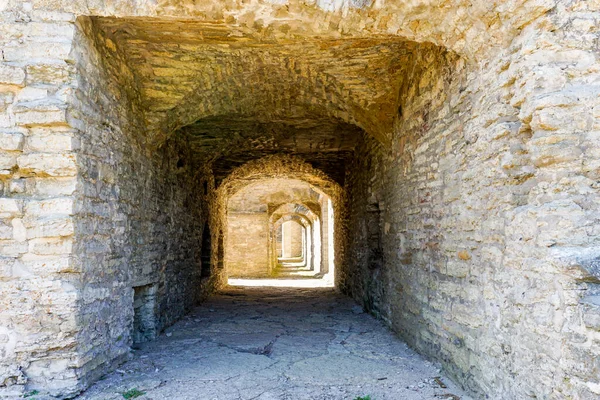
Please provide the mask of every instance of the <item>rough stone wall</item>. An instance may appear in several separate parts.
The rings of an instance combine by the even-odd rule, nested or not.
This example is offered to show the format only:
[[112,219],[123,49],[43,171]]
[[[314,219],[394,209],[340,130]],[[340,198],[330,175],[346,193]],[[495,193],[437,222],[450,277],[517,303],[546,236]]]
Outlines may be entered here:
[[385,151],[379,143],[371,138],[364,136],[357,147],[355,160],[349,167],[346,182],[346,186],[348,201],[348,235],[346,244],[348,257],[347,264],[342,267],[340,273],[340,290],[352,296],[368,311],[380,317],[386,318],[388,314],[383,309],[388,306],[389,300],[384,296],[388,285],[382,264],[372,264],[372,244],[369,240],[369,232],[371,228],[381,233],[383,223],[379,211],[375,216],[377,220],[373,221],[371,209],[385,209],[385,203],[381,197],[382,186],[386,184],[383,178],[380,164],[390,160]]
[[76,384],[77,377],[73,368],[78,364],[77,337],[80,328],[77,310],[80,299],[78,269],[73,256],[75,223],[73,216],[76,212],[72,195],[77,189],[77,169],[74,151],[78,145],[76,134],[66,121],[66,99],[75,84],[74,71],[70,54],[71,42],[75,31],[71,17],[53,18],[47,13],[38,13],[22,20],[11,18],[3,12],[0,16],[0,275],[0,395],[15,398],[21,394],[24,383],[42,384],[49,376],[55,379],[46,385],[50,388]]
[[270,268],[268,248],[269,226],[269,218],[266,212],[260,213],[229,213],[227,219],[227,237],[226,254],[225,252],[227,273],[231,277],[266,277],[270,275]]
[[[597,35],[599,3],[575,2],[560,7],[524,30],[509,48],[478,68],[442,50],[415,58],[414,74],[407,78],[402,94],[402,114],[395,129],[392,150],[385,149],[367,137],[360,146],[347,185],[350,195],[348,264],[342,287],[391,324],[412,346],[438,360],[470,390],[482,396],[512,399],[545,398],[596,399],[600,393],[598,382],[598,332],[597,271],[598,227],[597,142],[599,89],[597,84],[598,60],[593,48]],[[373,247],[365,245],[378,226],[383,252],[380,266],[371,264]]]
[[199,257],[200,225],[207,211],[197,204],[202,204],[198,179],[188,166],[180,167],[177,162],[185,157],[177,143],[169,143],[152,155],[145,152],[135,107],[136,103],[124,62],[118,53],[108,54],[101,49],[105,45],[85,18],[76,26],[73,15],[50,12],[34,12],[8,16],[1,24],[2,62],[0,66],[0,132],[2,139],[2,212],[3,218],[0,331],[0,395],[17,396],[25,390],[41,389],[59,396],[77,392],[128,354],[133,320],[133,286],[156,284],[158,304],[155,325],[158,330],[171,323],[200,299]]
[[[425,57],[403,81],[401,117],[394,130],[391,150],[366,139],[359,150],[368,173],[350,173],[353,196],[348,204],[340,191],[336,198],[336,258],[341,266],[348,251],[362,261],[337,275],[341,285],[392,324],[414,347],[439,359],[473,391],[503,398],[597,398],[600,391],[598,356],[598,216],[598,72],[597,52],[600,5],[597,0],[490,1],[486,0],[341,2],[319,1],[261,2],[257,1],[115,0],[102,1],[42,0],[0,0],[0,97],[2,249],[0,284],[0,391],[14,397],[27,379],[52,391],[86,386],[78,371],[93,370],[95,350],[87,345],[99,342],[83,324],[89,309],[99,306],[111,273],[118,276],[117,286],[132,297],[111,248],[92,253],[93,238],[84,230],[104,221],[87,197],[94,181],[100,188],[121,187],[106,180],[123,153],[135,159],[124,163],[142,167],[129,175],[166,207],[181,205],[182,188],[156,171],[158,160],[177,151],[176,142],[146,153],[130,139],[131,149],[122,148],[118,138],[98,149],[116,148],[115,155],[106,154],[109,167],[99,167],[87,146],[102,135],[94,133],[80,145],[82,126],[67,118],[68,98],[89,67],[76,71],[72,54],[76,17],[89,15],[194,17],[229,24],[235,32],[272,40],[296,40],[302,36],[335,38],[391,35],[441,46],[458,53],[461,59],[434,57],[425,71]],[[359,96],[359,103],[343,104],[349,96],[339,85],[358,73],[336,79],[315,78],[305,101],[332,97],[322,115],[343,117],[349,124],[364,118],[370,97]],[[210,176],[205,196],[209,201],[215,263],[218,267],[226,207]],[[133,112],[126,107],[113,110],[118,116],[96,132],[124,129]],[[174,103],[170,116],[197,117],[198,103]],[[92,264],[74,257],[84,243],[90,245],[84,254],[97,259],[103,271],[92,275]],[[287,169],[259,162],[255,173],[278,173]],[[104,349],[115,357],[124,350],[123,337]],[[138,265],[155,259],[141,255],[155,245],[139,243]],[[366,254],[363,243],[382,243],[382,254]],[[155,132],[155,142],[162,144],[171,131]],[[142,180],[151,176],[165,184],[159,189]],[[368,268],[379,269],[380,284],[372,279]],[[93,277],[96,285],[84,292],[85,279]],[[227,89],[234,99],[238,88],[234,82]],[[356,218],[347,220],[349,205]],[[150,221],[141,230],[154,231]],[[158,97],[160,106],[172,99]],[[177,293],[172,284],[165,293]]]
[[139,126],[139,103],[125,57],[97,31],[90,20],[84,18],[79,21],[80,32],[76,44],[76,58],[80,76],[72,107],[72,125],[77,128],[80,146],[77,153],[79,184],[76,200],[78,211],[76,218],[75,252],[80,263],[82,302],[80,310],[80,356],[84,361],[77,373],[93,380],[129,353],[133,319],[133,288],[151,285],[155,293],[154,331],[158,332],[178,319],[202,298],[209,282],[201,279],[201,237],[207,216],[201,175],[189,164],[185,148],[174,139],[150,153],[143,140],[143,128]]

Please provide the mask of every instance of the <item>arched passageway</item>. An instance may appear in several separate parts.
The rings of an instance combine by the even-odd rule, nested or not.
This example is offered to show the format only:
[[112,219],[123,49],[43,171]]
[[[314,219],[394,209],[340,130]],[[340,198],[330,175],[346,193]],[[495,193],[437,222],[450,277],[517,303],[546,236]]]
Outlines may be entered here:
[[[374,0],[185,0],[37,1],[3,0],[0,11],[0,397],[17,398],[36,393],[70,399],[129,358],[131,350],[178,344],[208,378],[192,379],[208,397],[228,398],[230,374],[208,386],[214,371],[233,370],[247,356],[266,368],[251,371],[268,396],[291,397],[314,385],[315,358],[323,362],[329,377],[351,382],[365,374],[378,398],[385,398],[385,380],[401,385],[402,381],[368,374],[389,361],[400,376],[399,343],[374,334],[374,321],[344,305],[343,295],[383,322],[416,351],[433,360],[467,392],[479,398],[596,399],[600,394],[599,351],[600,165],[599,4],[591,0]],[[277,278],[278,284],[310,280],[335,286],[307,292],[291,288],[230,289],[229,277],[251,279]],[[315,397],[342,397],[331,380]],[[267,388],[269,373],[283,382],[279,392]],[[391,355],[372,345],[381,340],[397,351]],[[332,369],[339,357],[350,360],[345,369]],[[323,344],[316,352],[300,344],[304,342]],[[228,354],[226,365],[220,364],[220,349]],[[195,335],[185,331],[185,324],[198,328]],[[299,378],[292,370],[300,365],[305,373]],[[159,347],[144,355],[160,357]],[[167,373],[176,376],[176,359]],[[243,388],[247,381],[230,379]]]
[[[242,167],[227,180],[220,191],[220,196],[226,199],[226,210],[223,224],[227,225],[226,234],[225,274],[230,278],[288,278],[300,278],[305,279],[305,285],[334,285],[335,267],[335,233],[334,203],[340,201],[342,189],[338,184],[299,158],[278,156],[272,156]],[[313,277],[327,282],[312,282],[306,279]],[[285,168],[273,174],[267,170]]]

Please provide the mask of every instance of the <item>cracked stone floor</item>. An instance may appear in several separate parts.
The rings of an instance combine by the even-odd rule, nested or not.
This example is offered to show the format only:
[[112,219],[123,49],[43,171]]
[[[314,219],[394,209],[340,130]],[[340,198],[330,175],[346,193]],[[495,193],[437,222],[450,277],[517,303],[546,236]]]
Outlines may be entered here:
[[201,305],[179,322],[165,331],[157,340],[143,345],[133,353],[132,359],[98,382],[76,399],[95,400],[124,399],[123,393],[144,393],[136,399],[248,400],[253,399],[347,399],[370,396],[371,400],[468,399],[459,388],[442,374],[436,366],[426,361],[395,336],[379,321],[361,311],[352,300],[328,288],[236,287],[230,286]]

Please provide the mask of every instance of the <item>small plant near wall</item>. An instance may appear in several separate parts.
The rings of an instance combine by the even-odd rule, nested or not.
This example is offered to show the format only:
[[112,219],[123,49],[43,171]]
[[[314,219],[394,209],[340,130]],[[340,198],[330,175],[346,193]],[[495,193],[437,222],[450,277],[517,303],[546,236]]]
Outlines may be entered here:
[[372,399],[370,395],[366,395],[368,396],[360,396],[355,398],[354,400],[374,400],[376,399]]
[[133,399],[143,395],[145,394],[145,392],[138,390],[140,389],[134,388],[122,393],[123,398],[127,400]]

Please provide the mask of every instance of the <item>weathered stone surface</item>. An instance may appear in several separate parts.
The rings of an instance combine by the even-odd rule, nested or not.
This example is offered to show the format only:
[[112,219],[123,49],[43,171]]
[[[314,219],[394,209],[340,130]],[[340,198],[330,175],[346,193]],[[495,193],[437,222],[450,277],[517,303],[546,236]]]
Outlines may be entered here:
[[4,133],[0,132],[0,149],[4,151],[18,151],[22,150],[23,146],[23,135],[18,132],[14,132]]
[[[227,199],[238,190],[263,177],[299,178],[331,195],[335,220],[335,257],[337,286],[387,323],[418,350],[441,361],[450,374],[475,395],[506,399],[551,398],[593,399],[598,397],[597,281],[589,271],[586,279],[573,267],[600,245],[599,195],[600,69],[597,50],[600,3],[596,0],[452,1],[193,1],[189,0],[133,1],[0,0],[0,252],[0,394],[13,399],[35,389],[61,397],[72,396],[127,357],[133,335],[135,293],[154,293],[146,317],[157,331],[173,323],[214,287],[222,285]],[[200,251],[208,234],[212,252],[204,260]],[[215,266],[210,277],[202,277],[202,262]]]
[[25,212],[27,216],[34,216],[38,217],[41,216],[72,215],[74,212],[74,200],[70,197],[64,197],[60,198],[56,198],[33,201],[28,201],[25,206]]
[[[506,52],[497,70],[473,79],[477,73],[448,58],[432,57],[428,63],[428,80],[407,79],[414,84],[403,93],[403,115],[396,129],[393,157],[369,138],[364,138],[348,179],[351,207],[348,267],[341,285],[367,307],[384,318],[415,347],[439,359],[450,359],[450,369],[468,388],[488,396],[516,399],[524,396],[591,398],[596,396],[589,388],[597,383],[587,372],[560,367],[558,361],[577,365],[597,356],[591,346],[594,316],[586,315],[588,328],[581,322],[585,306],[580,292],[593,291],[592,284],[579,283],[565,270],[567,265],[598,246],[597,221],[598,187],[585,177],[591,172],[581,167],[585,158],[579,143],[597,147],[585,139],[595,123],[590,111],[598,101],[595,86],[583,82],[594,81],[598,68],[594,55],[567,51],[554,54],[551,47],[564,45],[569,33],[554,33],[551,45],[541,26],[533,25],[514,44],[514,53]],[[382,242],[384,267],[369,269],[372,243]],[[563,248],[570,250],[566,259],[551,252]],[[551,366],[529,374],[531,364]],[[508,86],[494,87],[503,72]],[[565,330],[579,333],[578,338],[559,333]],[[577,351],[566,350],[565,342],[571,343]],[[561,9],[561,18],[569,19],[567,10]],[[507,350],[493,350],[500,342]],[[479,87],[479,79],[489,83]],[[380,209],[379,215],[367,210]]]
[[0,198],[0,218],[9,218],[14,217],[21,214],[22,210],[21,202],[16,199],[4,198]]
[[440,376],[438,368],[424,360],[369,315],[355,310],[354,302],[329,289],[240,288],[229,288],[194,310],[188,317],[171,327],[155,343],[145,344],[132,360],[111,374],[75,399],[82,400],[118,400],[126,390],[137,388],[151,398],[213,398],[232,400],[240,397],[287,398],[320,398],[343,400],[369,395],[373,398],[384,400],[389,399],[422,400],[455,396],[467,400],[468,396],[445,376]]
[[36,102],[22,103],[14,108],[15,116],[15,121],[18,126],[26,127],[56,125],[66,125],[66,111],[55,103],[42,101],[42,102],[34,101]]
[[54,152],[58,153],[76,150],[77,144],[77,140],[73,137],[73,133],[69,132],[61,133],[62,132],[54,133],[39,132],[32,130],[32,135],[27,138],[26,145],[26,150],[29,152],[44,152],[49,153]]
[[58,154],[36,153],[20,155],[17,163],[21,173],[28,175],[30,174],[35,175],[58,177],[76,176],[77,171],[75,154]]
[[27,78],[27,84],[35,85],[36,84],[42,84],[53,85],[67,83],[72,79],[73,68],[71,65],[64,62],[56,62],[58,63],[38,64],[38,63],[26,66]]
[[0,65],[0,84],[7,85],[13,85],[22,86],[24,82],[26,77],[25,72],[22,68],[5,65]]

